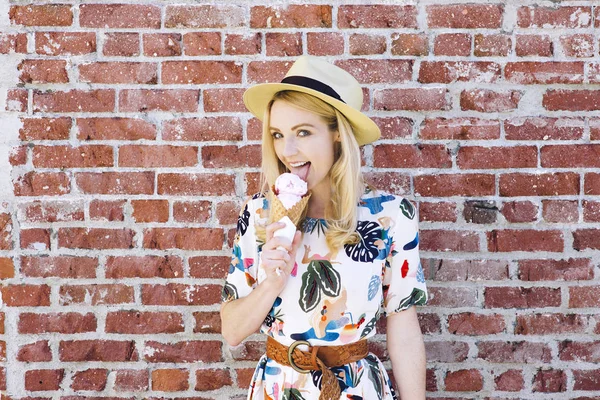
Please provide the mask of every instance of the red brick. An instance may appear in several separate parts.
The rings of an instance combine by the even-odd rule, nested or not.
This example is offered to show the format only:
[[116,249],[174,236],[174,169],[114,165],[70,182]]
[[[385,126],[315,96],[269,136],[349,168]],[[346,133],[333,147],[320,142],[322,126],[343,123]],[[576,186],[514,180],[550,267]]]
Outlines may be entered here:
[[95,332],[97,327],[97,322],[93,313],[79,314],[72,311],[67,313],[50,313],[46,314],[28,313],[22,313],[19,315],[18,328],[19,333],[24,334],[36,334],[56,332],[57,333],[70,334],[88,332]]
[[211,217],[211,202],[207,201],[188,201],[184,202],[173,202],[173,217],[174,221],[181,222],[203,223],[208,221]]
[[374,95],[374,109],[388,111],[400,110],[419,111],[447,110],[451,107],[450,99],[446,98],[447,89],[443,88],[408,88],[406,89],[376,89]]
[[19,177],[13,182],[14,188],[14,194],[17,196],[35,196],[46,195],[53,196],[66,194],[70,192],[70,180],[67,174],[63,172],[52,173],[43,173],[31,171]]
[[33,93],[33,106],[34,112],[57,112],[61,113],[76,112],[111,112],[115,111],[115,91],[111,89],[85,90],[74,89],[65,92],[59,91],[47,93],[35,90]]
[[190,285],[173,283],[171,284],[161,285],[143,284],[141,289],[142,303],[145,305],[206,305],[216,304],[220,301],[221,285]]
[[419,205],[419,213],[420,221],[445,222],[456,222],[457,220],[456,204],[452,202],[421,202]]
[[484,294],[484,304],[486,308],[516,308],[520,309],[550,307],[559,307],[561,304],[561,293],[560,289],[541,287],[533,287],[529,288],[519,287],[486,287]]
[[243,102],[243,97],[244,89],[228,88],[222,89],[207,89],[203,91],[203,107],[205,112],[248,112]]
[[574,370],[573,373],[573,390],[585,390],[594,391],[600,390],[600,369],[593,370]]
[[438,174],[434,175],[425,175],[415,176],[414,182],[415,194],[426,197],[432,196],[437,197],[460,196],[481,196],[494,195],[495,189],[494,176],[486,174]]
[[377,168],[448,168],[452,167],[452,162],[450,153],[445,145],[427,144],[412,145],[392,144],[381,144],[374,147],[373,152],[373,166]]
[[246,389],[251,386],[250,385],[254,374],[254,369],[252,368],[245,368],[241,369],[236,369],[237,381],[237,387],[244,389]]
[[104,56],[136,56],[140,54],[139,45],[140,42],[139,33],[117,32],[106,32],[104,37],[103,52]]
[[132,140],[147,139],[152,140],[156,138],[156,128],[153,124],[140,119],[116,117],[110,118],[77,118],[78,139],[83,140]]
[[22,229],[20,233],[20,248],[39,251],[44,250],[50,250],[50,234],[49,230],[45,229],[35,229]]
[[133,287],[120,284],[95,284],[91,285],[82,285],[60,286],[59,301],[61,305],[82,304],[92,305],[113,304],[134,303],[134,291]]
[[418,28],[417,17],[418,9],[412,5],[392,5],[375,4],[371,5],[340,5],[337,16],[339,28]]
[[225,277],[229,268],[230,258],[226,256],[198,256],[196,257],[190,257],[189,262],[190,276],[195,278],[206,279],[221,279]]
[[238,202],[228,201],[217,203],[216,208],[216,213],[217,219],[220,225],[229,225],[236,224],[238,219],[237,214],[239,212],[240,206]]
[[550,369],[548,370],[539,370],[534,377],[533,381],[532,390],[534,393],[537,392],[547,393],[562,392],[566,391],[567,382],[567,378],[565,372],[561,370],[556,370]]
[[434,55],[441,56],[469,56],[471,53],[471,35],[463,33],[441,33],[436,36],[434,40]]
[[13,249],[13,244],[12,237],[13,227],[12,222],[11,215],[3,212],[0,216],[0,250],[9,250]]
[[569,287],[569,308],[593,308],[600,307],[600,286],[582,286],[578,287]]
[[150,334],[167,333],[171,334],[184,331],[184,322],[181,314],[174,312],[151,312],[129,311],[122,311],[108,312],[106,319],[106,325],[105,329],[106,333],[131,334]]
[[69,139],[69,133],[72,124],[70,118],[59,117],[61,118],[20,118],[23,124],[21,129],[19,131],[21,141],[34,140],[62,140]]
[[529,117],[523,117],[503,121],[507,140],[574,140],[581,139],[584,131],[584,119],[575,118],[530,117]]
[[154,173],[147,171],[145,172],[111,172],[89,173],[76,173],[76,179],[77,185],[83,193],[92,194],[152,194],[154,191]]
[[466,360],[469,352],[469,347],[467,343],[446,340],[442,341],[427,341],[425,345],[428,361],[435,362],[447,362],[445,363],[461,362]]
[[483,378],[479,370],[473,369],[468,370],[448,371],[445,377],[445,385],[446,391],[455,392],[479,391],[483,389]]
[[101,391],[105,389],[107,383],[108,375],[109,370],[100,368],[91,368],[89,369],[75,372],[72,378],[71,388],[75,390],[84,390]]
[[136,370],[131,369],[127,370],[116,370],[115,387],[115,391],[123,391],[127,392],[132,391],[143,391],[148,390],[149,386],[149,377],[150,375],[148,370]]
[[163,57],[182,56],[182,35],[178,33],[155,33],[153,34],[143,34],[143,52],[145,56],[154,57]]
[[96,36],[94,32],[35,32],[35,36],[36,54],[55,56],[74,55],[82,55],[96,52]]
[[554,54],[552,40],[549,35],[522,34],[524,35],[516,35],[516,41],[515,52],[518,57],[535,56],[546,57],[550,57]]
[[11,89],[7,91],[6,97],[6,101],[4,109],[7,111],[22,112],[27,111],[28,107],[28,89]]
[[543,97],[543,107],[550,111],[566,110],[567,111],[591,111],[600,110],[600,90],[548,90]]
[[530,315],[517,315],[515,330],[515,334],[520,335],[550,335],[559,334],[584,333],[587,326],[587,320],[584,316],[572,314],[534,314]]
[[[591,83],[600,83],[600,63],[589,63],[588,66],[588,81]],[[594,118],[589,118],[591,135],[592,140],[600,140],[600,124],[598,119]]]
[[567,172],[558,172],[556,173],[533,174],[519,173],[509,173],[500,175],[499,184],[500,196],[547,196],[570,195],[575,195],[579,194],[579,174]]
[[195,322],[194,333],[221,333],[221,321],[220,317],[219,312],[194,312],[193,317],[195,318]]
[[281,7],[253,6],[250,10],[250,28],[332,28],[332,6],[324,5],[296,5],[292,4]]
[[199,91],[191,89],[157,89],[153,90],[149,89],[131,89],[127,90],[122,90],[119,95],[119,111],[124,112],[168,111],[171,112],[193,112],[198,111]]
[[600,174],[596,173],[586,173],[584,177],[584,189],[583,193],[586,195],[600,194]]
[[101,28],[152,28],[156,29],[160,28],[161,20],[161,10],[158,6],[126,4],[82,4],[80,7],[80,24],[82,27]]
[[204,391],[215,390],[220,389],[224,387],[230,386],[233,384],[229,369],[200,369],[196,371],[196,385],[194,389],[197,391]]
[[582,202],[583,210],[583,222],[600,222],[600,202],[594,201],[589,201],[585,200]]
[[574,342],[570,340],[566,340],[558,343],[558,352],[560,360],[565,361],[569,361],[593,363],[600,363],[600,342]]
[[382,35],[360,34],[352,34],[349,39],[349,44],[350,54],[357,55],[361,55],[382,54],[386,52],[386,37]]
[[523,229],[518,230],[504,229],[490,231],[486,233],[488,244],[488,251],[497,252],[526,251],[532,252],[537,251],[562,252],[564,249],[564,239],[561,231],[553,230],[545,230]]
[[503,391],[518,392],[524,389],[524,379],[521,371],[517,370],[508,370],[494,377],[495,389],[499,391]]
[[3,258],[0,258],[0,279],[6,279],[13,278],[15,274],[15,270],[13,260],[10,258],[1,257]]
[[[388,172],[369,172],[365,174],[365,180],[372,186],[376,188],[384,188],[394,194],[401,195],[410,190],[410,178],[409,176],[392,171]],[[251,185],[249,184],[247,195],[252,195],[259,192],[258,183],[254,183]]]
[[113,166],[113,149],[111,146],[85,145],[77,147],[65,146],[38,146],[33,146],[33,166],[39,168],[83,168],[106,167]]
[[[316,56],[339,55],[344,54],[344,35],[338,32],[306,32],[307,53]],[[258,48],[256,53],[260,52],[260,48]]]
[[44,370],[39,369],[37,370],[30,370],[25,372],[25,389],[29,391],[39,391],[58,390],[60,389],[60,385],[64,377],[64,369],[52,370],[48,369]]
[[420,233],[420,249],[428,251],[454,251],[475,252],[479,251],[479,239],[476,232],[462,231],[423,230]]
[[[391,184],[384,186],[390,190],[400,190],[399,185],[402,185],[402,189],[407,189],[410,185],[407,177],[403,175],[399,176],[395,174],[390,177],[389,174],[377,174],[371,173],[366,178],[370,179],[370,182],[387,182]],[[244,173],[244,184],[246,189],[245,196],[251,196],[257,193],[261,190],[259,186],[260,178],[260,174],[255,172]]]
[[68,83],[69,79],[67,73],[65,60],[24,60],[16,67],[21,73],[19,76],[19,80],[24,83]]
[[235,176],[223,174],[183,174],[165,173],[158,176],[158,194],[179,195],[199,195],[203,196],[212,195],[223,195],[228,194],[233,195],[235,191]]
[[123,62],[94,62],[96,63],[82,64],[79,65],[79,80],[82,82],[98,83],[117,84],[156,84],[158,79],[157,74],[157,64],[151,63]]
[[[342,60],[335,63],[336,65],[352,74],[360,83],[368,84],[379,83],[393,83],[395,84],[410,81],[412,78],[413,60],[383,60],[361,59],[351,59],[349,60]],[[403,89],[408,91],[409,89]]]
[[9,17],[12,24],[28,26],[70,26],[73,22],[73,13],[70,5],[60,4],[51,4],[39,5],[27,4],[29,5],[15,6],[11,6],[9,12]]
[[21,145],[23,146],[17,146],[10,148],[8,155],[9,162],[11,166],[15,166],[24,165],[27,163],[28,155],[27,156],[28,150],[27,146]]
[[510,91],[498,91],[483,89],[473,89],[460,92],[460,102],[461,110],[472,110],[482,112],[505,112],[517,109],[520,101],[523,95],[521,91],[514,90]]
[[534,6],[532,7],[521,7],[517,10],[518,26],[522,28],[542,28],[546,29],[553,28],[584,28],[591,26],[592,16],[591,8],[580,6],[567,7],[563,6],[554,8]]
[[282,57],[291,56],[299,56],[303,54],[302,33],[267,32],[266,35],[266,52],[267,56],[278,56]]
[[497,81],[501,76],[501,68],[499,64],[492,62],[476,61],[478,62],[432,61],[422,61],[420,67],[418,81],[421,83],[448,83],[466,81],[470,81],[492,83]]
[[119,200],[115,201],[95,200],[90,201],[89,214],[90,220],[117,221],[124,221],[124,211],[125,201]]
[[575,34],[573,35],[564,35],[560,37],[560,41],[564,54],[568,57],[582,58],[583,57],[594,57],[594,39],[593,35],[585,34]]
[[179,278],[183,277],[183,262],[180,257],[172,256],[156,256],[149,255],[145,256],[111,256],[107,258],[105,277],[111,279],[134,278],[136,277],[143,278]]
[[230,6],[224,5],[212,6],[214,5],[194,5],[190,6],[178,5],[167,5],[164,26],[167,28],[232,28],[247,26],[246,15],[247,11],[246,7],[235,5]]
[[196,147],[161,145],[163,146],[154,145],[150,146],[144,145],[124,145],[119,148],[119,167],[142,167],[146,168],[167,167],[191,167],[197,165],[198,161],[198,150]]
[[228,168],[251,167],[260,167],[261,150],[259,145],[250,145],[242,147],[223,145],[218,146],[203,146],[201,157],[204,168]]
[[457,281],[483,281],[487,280],[494,281],[507,280],[509,276],[509,267],[508,262],[499,260],[456,260],[440,259],[438,260],[429,260],[430,265],[435,268],[435,276],[429,278],[436,281],[446,281],[450,282]]
[[163,343],[152,341],[146,341],[143,353],[145,362],[158,363],[212,363],[222,361],[222,345],[221,341],[213,340],[199,340],[197,341],[187,341]]
[[285,61],[255,61],[249,63],[247,69],[247,77],[248,83],[257,83],[280,82],[284,77],[291,66],[293,62]]
[[186,118],[165,121],[163,124],[163,132],[162,136],[163,140],[184,141],[208,141],[219,140],[238,141],[242,140],[242,127],[239,118],[222,116],[222,117]]
[[506,34],[476,34],[474,37],[474,56],[479,57],[492,57],[496,56],[505,57],[511,53],[512,41],[511,36]]
[[463,313],[459,314],[453,314],[448,316],[448,332],[457,335],[467,335],[471,336],[482,335],[486,335],[502,333],[506,332],[506,324],[503,316],[499,314],[486,315],[469,313]]
[[0,312],[0,334],[4,334],[5,333],[4,324],[5,316],[4,312]]
[[24,54],[27,53],[27,35],[24,33],[13,34],[7,33],[0,33],[0,54],[20,53]]
[[467,118],[455,118],[451,119],[443,118],[436,118],[434,119],[425,119],[420,128],[419,137],[423,139],[444,139],[467,140],[477,140],[498,139],[500,136],[500,125],[499,121],[485,119]]
[[480,4],[470,4],[439,5],[431,5],[426,7],[427,17],[427,23],[429,28],[444,28],[467,29],[492,28],[501,28],[504,9],[503,5],[495,4],[488,5]]
[[[225,44],[224,53],[230,55],[248,55],[259,54],[262,49],[262,38],[261,33],[247,33],[245,34],[227,34],[225,37]],[[309,36],[312,33],[308,33]]]
[[135,232],[129,229],[83,228],[58,228],[58,246],[66,248],[96,249],[122,249],[133,248],[134,244],[133,240]]
[[540,151],[541,161],[542,167],[549,168],[565,167],[568,168],[578,167],[587,168],[595,168],[600,167],[600,144],[580,144],[576,145],[547,145],[542,147]]
[[34,307],[39,306],[50,306],[50,287],[47,285],[32,285],[20,284],[18,285],[8,285],[0,287],[0,292],[2,295],[3,304],[9,307],[13,307],[30,306]]
[[152,390],[156,391],[169,392],[186,391],[189,387],[188,378],[189,380],[189,371],[181,369],[157,369],[152,371],[151,376],[152,386]]
[[400,117],[372,117],[371,119],[378,125],[381,131],[381,139],[387,139],[410,138],[412,137],[413,121],[408,118]]
[[508,341],[481,341],[477,343],[478,353],[477,358],[493,363],[545,363],[549,363],[552,358],[551,351],[546,343],[519,341],[510,342]]
[[217,32],[192,32],[184,34],[183,39],[184,53],[191,56],[214,55],[220,55],[222,51],[221,46],[221,33]]
[[132,216],[135,222],[166,222],[169,218],[169,204],[167,200],[132,200],[131,203],[133,210]]
[[49,340],[41,340],[36,342],[20,346],[17,356],[17,360],[23,362],[46,362],[52,360],[52,353],[49,344]]
[[144,237],[143,244],[144,248],[155,249],[169,249],[198,250],[221,250],[223,243],[223,230],[218,228],[153,228],[144,230]]
[[86,278],[95,278],[98,261],[96,258],[76,256],[21,256],[21,267],[20,271],[24,276],[31,277],[42,277],[40,278],[54,277],[75,279]]
[[559,83],[568,84],[583,83],[584,71],[584,64],[581,62],[512,62],[505,65],[505,77],[510,82],[518,84],[548,84]]
[[69,362],[100,361],[109,362],[113,361],[118,362],[137,361],[139,360],[134,341],[103,340],[93,339],[91,340],[64,340],[59,342],[59,350],[60,360],[64,362]]
[[547,222],[554,223],[558,223],[562,222],[567,223],[578,221],[578,202],[575,200],[572,201],[568,200],[542,200],[543,210],[543,219]]
[[423,34],[398,34],[393,36],[392,37],[392,44],[391,51],[392,55],[409,56],[424,56],[429,54],[429,45],[427,36]]
[[457,164],[460,169],[499,169],[522,168],[533,168],[537,167],[537,146],[488,147],[468,146],[459,148],[456,160]]
[[593,270],[593,266],[588,259],[583,258],[579,259],[569,258],[570,259],[552,260],[544,259],[518,260],[518,269],[519,279],[526,281],[569,281],[592,280],[594,275]]

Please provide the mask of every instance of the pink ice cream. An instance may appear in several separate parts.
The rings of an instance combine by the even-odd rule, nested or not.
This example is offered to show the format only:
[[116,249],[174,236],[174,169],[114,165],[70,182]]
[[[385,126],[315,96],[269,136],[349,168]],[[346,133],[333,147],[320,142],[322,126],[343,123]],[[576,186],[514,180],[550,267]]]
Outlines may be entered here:
[[288,209],[292,208],[307,192],[307,183],[295,174],[289,173],[283,173],[275,180],[275,187],[277,196],[283,205]]

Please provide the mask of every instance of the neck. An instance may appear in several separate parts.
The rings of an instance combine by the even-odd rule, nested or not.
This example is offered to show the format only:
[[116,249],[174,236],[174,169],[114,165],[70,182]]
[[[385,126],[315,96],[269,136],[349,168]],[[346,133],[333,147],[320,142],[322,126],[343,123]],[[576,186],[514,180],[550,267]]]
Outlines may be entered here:
[[308,204],[307,216],[313,218],[325,218],[326,209],[328,210],[331,198],[331,194],[326,190],[313,190],[310,198]]

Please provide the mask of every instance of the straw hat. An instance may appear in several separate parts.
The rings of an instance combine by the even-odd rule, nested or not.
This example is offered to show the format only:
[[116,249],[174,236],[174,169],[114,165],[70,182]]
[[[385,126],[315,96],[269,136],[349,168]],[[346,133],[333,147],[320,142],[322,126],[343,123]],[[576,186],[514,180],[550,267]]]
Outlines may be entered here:
[[280,83],[266,83],[253,86],[246,90],[243,96],[244,103],[249,111],[259,119],[263,119],[265,110],[269,102],[276,93],[285,90],[291,90],[310,94],[337,108],[352,124],[355,136],[359,146],[376,141],[380,136],[380,129],[372,120],[360,111],[363,103],[363,95],[361,87],[355,78],[344,70],[322,59],[312,56],[301,56],[296,60]]

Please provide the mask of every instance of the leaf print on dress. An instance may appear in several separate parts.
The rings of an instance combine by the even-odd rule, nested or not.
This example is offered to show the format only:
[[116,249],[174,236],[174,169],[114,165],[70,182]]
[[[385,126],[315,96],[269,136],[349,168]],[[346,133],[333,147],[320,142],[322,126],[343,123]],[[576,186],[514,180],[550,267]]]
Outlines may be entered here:
[[280,336],[284,336],[283,327],[284,323],[283,319],[284,315],[280,308],[275,308],[280,306],[282,302],[282,298],[277,297],[270,311],[265,318],[263,324],[268,328],[267,333],[274,337],[276,334]]
[[240,235],[244,235],[246,232],[249,224],[250,214],[249,210],[248,209],[248,203],[246,203],[241,213],[239,214],[237,224],[237,231]]
[[418,288],[414,288],[411,294],[405,298],[401,300],[399,307],[394,311],[397,312],[403,310],[407,308],[412,305],[424,305],[427,300],[427,296],[426,292]]
[[228,282],[226,282],[222,290],[222,292],[221,296],[222,302],[226,302],[237,299],[238,298],[238,294],[237,289],[234,285]]
[[299,304],[304,312],[309,312],[316,308],[321,299],[322,292],[331,297],[340,295],[340,276],[339,272],[335,270],[330,262],[326,260],[315,260],[310,262],[306,272],[302,276],[302,284],[300,294]]
[[374,215],[382,212],[383,208],[382,204],[386,202],[393,201],[396,197],[392,195],[382,195],[382,196],[370,198],[360,199],[359,206],[368,208],[371,214]]
[[400,204],[400,208],[403,214],[408,218],[412,220],[415,216],[415,209],[411,202],[404,198],[403,198]]
[[374,274],[371,278],[368,289],[368,300],[371,301],[375,296],[378,293],[381,281],[380,276]]
[[359,221],[356,230],[360,237],[359,243],[353,244],[345,244],[344,247],[346,253],[353,261],[368,262],[372,262],[379,255],[379,248],[375,242],[379,239],[381,239],[382,231],[378,223],[370,221]]

